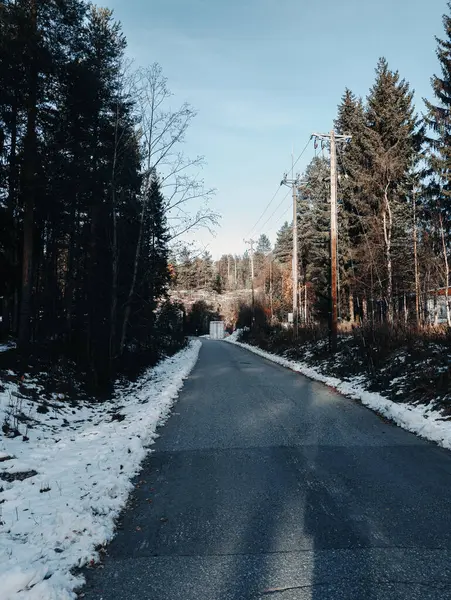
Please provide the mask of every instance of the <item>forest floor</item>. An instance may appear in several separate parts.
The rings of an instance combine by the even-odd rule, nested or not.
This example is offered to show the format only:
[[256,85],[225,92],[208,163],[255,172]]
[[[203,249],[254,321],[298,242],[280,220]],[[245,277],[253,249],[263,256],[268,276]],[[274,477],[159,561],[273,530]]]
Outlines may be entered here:
[[196,362],[201,343],[197,340],[191,342],[185,349],[151,368],[135,381],[117,384],[111,400],[95,403],[84,396],[77,400],[61,391],[48,392],[49,373],[45,378],[34,373],[19,374],[11,370],[3,371],[0,383],[0,555],[1,600],[65,600],[74,597],[73,589],[80,585],[81,579],[73,570],[98,559],[103,547],[114,535],[116,519],[123,508],[133,485],[130,479],[139,472],[141,463],[158,435],[157,430],[165,421],[184,381]]
[[240,345],[263,357],[322,382],[344,394],[357,400],[406,429],[451,450],[451,348],[448,335],[428,340],[423,338],[413,342],[409,340],[391,349],[370,348],[351,335],[339,335],[337,352],[334,356],[329,350],[327,338],[305,341],[293,344],[293,340],[284,335],[258,334],[254,336],[247,332],[236,331],[226,341]]

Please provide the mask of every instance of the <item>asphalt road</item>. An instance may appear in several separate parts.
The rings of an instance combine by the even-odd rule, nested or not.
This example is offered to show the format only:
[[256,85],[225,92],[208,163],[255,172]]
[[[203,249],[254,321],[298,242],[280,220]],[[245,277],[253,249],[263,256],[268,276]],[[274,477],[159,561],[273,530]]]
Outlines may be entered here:
[[137,481],[141,481],[121,522],[117,538],[110,544],[103,568],[88,570],[85,600],[417,600],[451,599],[451,454],[382,420],[369,410],[323,386],[225,342],[205,341],[197,364]]

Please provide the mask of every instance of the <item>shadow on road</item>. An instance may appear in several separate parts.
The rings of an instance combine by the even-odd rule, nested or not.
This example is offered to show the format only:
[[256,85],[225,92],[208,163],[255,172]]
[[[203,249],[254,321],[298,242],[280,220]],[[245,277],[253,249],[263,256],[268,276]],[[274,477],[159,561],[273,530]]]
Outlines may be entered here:
[[188,380],[176,408],[139,475],[130,508],[124,513],[119,533],[110,546],[104,569],[88,571],[84,600],[444,600],[451,597],[451,533],[448,525],[451,455],[381,421],[369,411],[300,376],[225,344],[206,343],[198,365]]

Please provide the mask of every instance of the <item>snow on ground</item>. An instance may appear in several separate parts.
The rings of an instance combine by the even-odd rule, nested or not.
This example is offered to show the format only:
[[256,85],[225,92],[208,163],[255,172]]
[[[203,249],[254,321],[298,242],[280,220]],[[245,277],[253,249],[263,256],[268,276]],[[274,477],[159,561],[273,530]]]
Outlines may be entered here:
[[4,352],[12,349],[16,347],[16,345],[14,342],[10,341],[10,342],[0,344],[0,352]]
[[[73,590],[84,581],[70,570],[96,560],[98,556],[95,548],[111,540],[114,535],[114,524],[133,486],[129,478],[139,473],[141,462],[157,437],[156,427],[165,421],[186,377],[196,363],[201,343],[196,339],[185,349],[151,369],[135,383],[119,387],[112,402],[74,408],[56,398],[50,402],[50,412],[43,414],[36,412],[37,404],[27,399],[18,399],[18,383],[13,380],[5,384],[5,389],[0,395],[0,417],[3,422],[11,410],[25,414],[33,425],[32,429],[25,430],[21,423],[18,429],[30,439],[1,437],[0,443],[0,600],[66,600],[76,598]],[[24,384],[39,395],[39,386],[25,378]],[[26,476],[22,481],[16,478]]]
[[239,342],[238,340],[241,332],[237,330],[225,340],[242,347],[260,356],[329,386],[346,396],[359,400],[366,406],[391,420],[401,427],[422,437],[435,442],[446,448],[451,449],[451,421],[445,420],[440,412],[429,406],[396,403],[375,392],[370,392],[365,389],[365,377],[357,376],[345,381],[335,377],[331,377],[319,372],[319,370],[300,362],[295,361],[265,351],[255,346]]

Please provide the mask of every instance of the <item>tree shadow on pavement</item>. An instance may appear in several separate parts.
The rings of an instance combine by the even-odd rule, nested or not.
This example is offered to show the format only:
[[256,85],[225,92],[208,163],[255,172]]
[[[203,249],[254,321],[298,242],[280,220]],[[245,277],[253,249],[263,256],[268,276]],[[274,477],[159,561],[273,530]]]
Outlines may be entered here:
[[129,510],[124,512],[117,537],[110,545],[103,569],[86,571],[88,582],[83,591],[85,600],[445,600],[451,597],[451,532],[448,526],[451,455],[379,421],[374,414],[295,374],[267,364],[242,350],[226,349],[229,362],[225,362],[220,345],[211,344],[202,350],[202,361],[186,384],[181,400],[137,479]]

